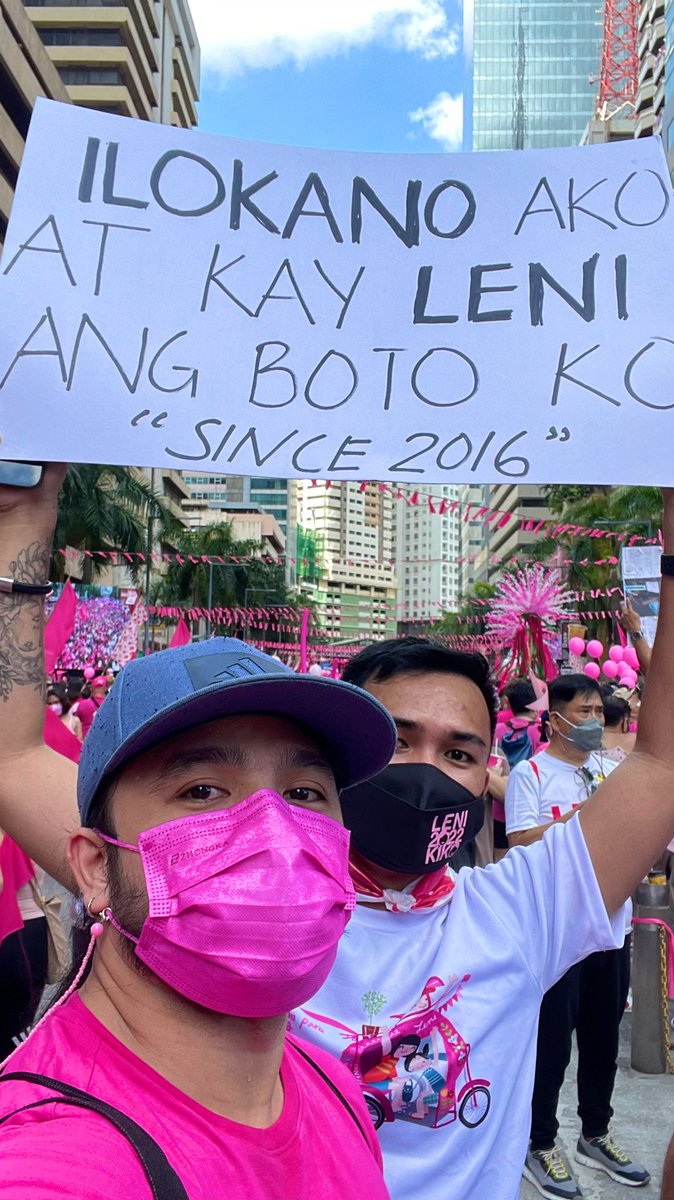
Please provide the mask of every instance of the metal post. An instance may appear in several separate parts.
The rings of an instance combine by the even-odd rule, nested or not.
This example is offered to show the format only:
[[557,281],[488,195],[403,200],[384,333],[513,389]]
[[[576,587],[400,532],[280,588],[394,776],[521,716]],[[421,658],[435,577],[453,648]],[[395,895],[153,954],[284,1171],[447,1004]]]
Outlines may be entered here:
[[[151,507],[148,512],[146,557],[145,572],[145,604],[146,608],[150,605],[151,597],[150,591],[151,585],[151,573],[153,545],[153,511]],[[150,619],[148,614],[146,618],[144,632],[143,651],[144,655],[148,655],[150,644]],[[155,483],[155,469],[152,467],[151,472],[150,484],[152,492],[154,493]]]
[[208,594],[207,604],[208,612],[206,630],[206,636],[210,638],[212,630],[212,624],[210,614],[212,609],[213,599],[213,572],[214,564],[210,560],[209,565]]
[[[631,1065],[633,1069],[648,1074],[664,1074],[667,1069],[667,1058],[664,1040],[660,934],[658,925],[635,924],[633,936],[632,988],[633,1004],[631,1039]],[[634,917],[669,921],[668,891],[666,883],[650,882],[639,884],[635,897]]]

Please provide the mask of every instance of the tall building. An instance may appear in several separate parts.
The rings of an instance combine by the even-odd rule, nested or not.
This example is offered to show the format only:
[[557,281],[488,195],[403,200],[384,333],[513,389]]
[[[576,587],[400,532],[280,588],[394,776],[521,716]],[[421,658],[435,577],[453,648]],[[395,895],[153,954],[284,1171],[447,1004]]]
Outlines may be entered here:
[[380,639],[396,634],[396,575],[393,563],[394,545],[394,500],[372,483],[362,492],[358,483],[340,482],[331,484],[301,480],[297,483],[297,507],[299,527],[320,548],[313,569],[315,583],[311,587],[323,629],[329,639],[341,642]]
[[21,0],[0,0],[0,251],[4,242],[15,187],[33,107],[38,97],[68,102],[68,93],[25,12]]
[[[638,47],[639,67],[634,136],[643,137],[662,132],[665,104],[666,74],[670,75],[670,88],[673,67],[671,61],[666,65],[665,42],[666,23],[665,18],[665,0],[643,0],[638,17]],[[667,130],[667,142],[671,139],[671,131]],[[669,15],[671,33],[672,15]]]
[[25,0],[26,10],[74,103],[107,112],[189,128],[197,124],[196,102],[199,94],[200,48],[187,0],[66,0]]
[[[418,487],[419,505],[413,506],[399,500],[394,507],[395,529],[398,628],[403,632],[421,629],[446,612],[456,610],[459,591],[459,517],[457,511],[441,513],[438,508],[458,503],[460,489],[454,485]],[[432,512],[427,501],[431,498],[436,512]]]
[[459,531],[459,579],[458,588],[460,598],[469,593],[477,582],[487,582],[489,575],[489,552],[490,526],[486,524],[485,517],[477,515],[489,505],[490,488],[486,485],[468,484],[459,487],[460,510]]
[[184,479],[189,488],[192,499],[206,501],[217,510],[233,505],[247,505],[259,508],[262,512],[270,514],[278,524],[285,540],[286,552],[286,578],[292,586],[296,580],[297,535],[296,488],[293,480],[273,478],[253,478],[245,476],[202,474],[183,472]]
[[465,40],[473,55],[472,146],[474,150],[518,149],[578,145],[595,106],[593,84],[599,68],[601,52],[601,4],[596,0],[472,0],[465,17],[473,22]]

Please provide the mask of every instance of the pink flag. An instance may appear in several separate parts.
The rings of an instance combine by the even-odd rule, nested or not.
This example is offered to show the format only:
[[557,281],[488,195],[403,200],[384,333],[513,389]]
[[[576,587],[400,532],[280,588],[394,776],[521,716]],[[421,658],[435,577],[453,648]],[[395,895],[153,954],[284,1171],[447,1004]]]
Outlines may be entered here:
[[45,670],[48,675],[52,675],[65,646],[73,633],[77,606],[77,596],[71,581],[67,580],[59,598],[55,604],[49,619],[45,627],[44,638]]
[[182,615],[168,646],[170,647],[178,647],[191,643],[191,632],[184,618]]
[[76,763],[79,761],[82,745],[78,738],[50,709],[46,707],[44,722],[43,735],[46,745],[56,752]]

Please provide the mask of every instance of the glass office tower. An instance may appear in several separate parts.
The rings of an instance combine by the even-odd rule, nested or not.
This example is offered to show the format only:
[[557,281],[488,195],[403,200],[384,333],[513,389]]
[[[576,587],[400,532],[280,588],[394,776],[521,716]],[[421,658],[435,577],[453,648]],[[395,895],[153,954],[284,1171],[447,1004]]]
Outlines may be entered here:
[[[577,145],[594,110],[601,56],[603,6],[600,0],[475,0],[466,6],[468,21],[472,7],[473,77],[472,144],[473,150],[522,149]],[[466,43],[470,46],[470,29]]]

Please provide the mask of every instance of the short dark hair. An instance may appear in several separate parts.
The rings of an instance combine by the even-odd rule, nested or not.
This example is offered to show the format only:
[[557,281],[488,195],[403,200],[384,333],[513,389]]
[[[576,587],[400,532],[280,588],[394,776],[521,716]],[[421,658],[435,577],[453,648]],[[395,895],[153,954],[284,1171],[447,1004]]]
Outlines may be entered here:
[[628,701],[622,697],[616,695],[612,688],[607,686],[602,688],[602,698],[604,706],[605,725],[610,728],[618,727],[625,719],[631,720],[631,709]]
[[528,706],[536,701],[536,696],[534,688],[530,681],[525,679],[515,679],[504,688],[503,692],[510,705],[511,710],[514,715],[526,714]]
[[496,725],[498,706],[497,694],[487,658],[478,653],[470,653],[453,650],[437,639],[419,636],[410,636],[373,643],[362,650],[349,661],[343,673],[343,680],[364,688],[369,680],[383,682],[399,674],[418,672],[455,674],[468,679],[476,685],[484,699],[488,710],[492,735]]
[[559,675],[548,684],[549,708],[551,712],[560,705],[570,704],[578,695],[589,694],[597,695],[601,698],[601,687],[597,681],[584,674],[577,674]]

